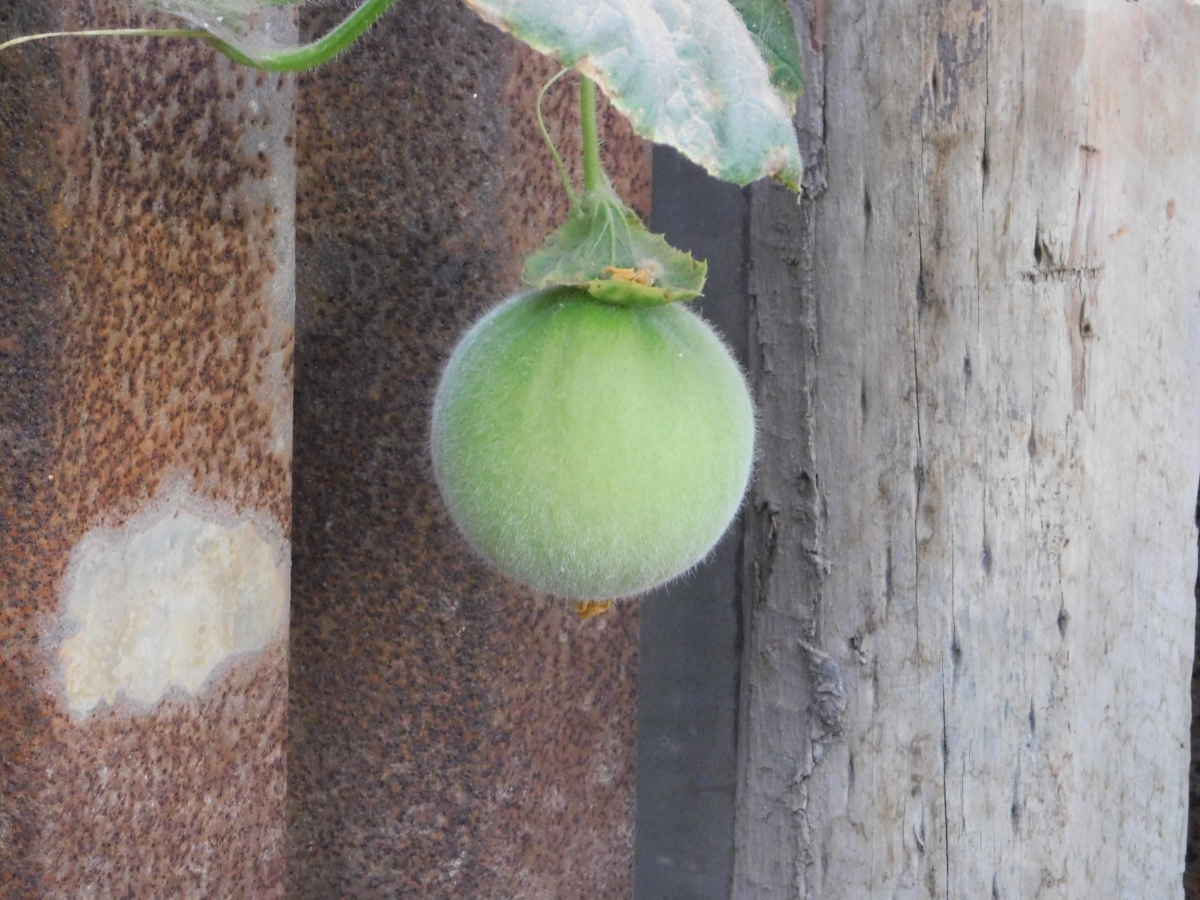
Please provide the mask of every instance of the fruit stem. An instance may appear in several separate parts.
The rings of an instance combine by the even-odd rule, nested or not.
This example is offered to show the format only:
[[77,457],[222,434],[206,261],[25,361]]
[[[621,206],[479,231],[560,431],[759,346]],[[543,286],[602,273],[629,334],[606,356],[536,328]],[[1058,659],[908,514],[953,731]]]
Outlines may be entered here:
[[586,76],[581,76],[580,101],[584,162],[584,187],[586,193],[592,193],[606,181],[600,158],[596,110],[596,84]]

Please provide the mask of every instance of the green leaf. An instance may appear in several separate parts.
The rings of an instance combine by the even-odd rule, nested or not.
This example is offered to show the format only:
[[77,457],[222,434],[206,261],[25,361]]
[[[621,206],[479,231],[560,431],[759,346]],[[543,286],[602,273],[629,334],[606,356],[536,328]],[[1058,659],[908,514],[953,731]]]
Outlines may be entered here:
[[650,233],[633,212],[620,201],[608,185],[586,195],[573,207],[567,222],[548,237],[542,249],[529,255],[521,279],[530,287],[538,289],[565,285],[581,287],[600,300],[629,306],[656,305],[693,299],[701,293],[706,275],[707,263],[695,261],[689,254],[670,247],[662,236]]
[[785,70],[790,59],[783,47],[781,19],[770,9],[783,1],[762,2],[766,12],[756,16],[762,34],[756,39],[728,0],[466,0],[484,19],[595,80],[640,136],[673,146],[715,176],[742,185],[770,175],[796,190],[803,171],[789,103],[777,93],[759,47],[774,48]]
[[794,20],[785,0],[730,0],[749,30],[769,68],[772,83],[790,109],[794,109],[796,99],[803,90],[803,76],[800,51],[796,35]]

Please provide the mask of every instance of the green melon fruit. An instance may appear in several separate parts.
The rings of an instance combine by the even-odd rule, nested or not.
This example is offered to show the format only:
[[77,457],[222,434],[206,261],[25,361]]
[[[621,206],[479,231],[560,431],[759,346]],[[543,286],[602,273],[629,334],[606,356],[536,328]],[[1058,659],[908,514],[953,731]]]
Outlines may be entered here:
[[699,562],[722,535],[741,503],[752,465],[754,433],[752,405],[739,367],[708,324],[680,304],[630,307],[597,301],[581,289],[565,287],[518,295],[492,310],[469,331],[451,356],[435,397],[431,448],[437,481],[453,518],[472,545],[503,572],[535,588],[573,599],[604,599],[635,595],[674,578]]

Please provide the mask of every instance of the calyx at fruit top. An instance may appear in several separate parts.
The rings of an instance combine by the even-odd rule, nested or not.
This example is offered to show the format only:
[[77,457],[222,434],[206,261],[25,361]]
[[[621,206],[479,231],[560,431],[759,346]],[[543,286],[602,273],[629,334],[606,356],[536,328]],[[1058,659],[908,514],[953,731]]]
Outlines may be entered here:
[[546,91],[570,69],[563,69],[544,85],[534,105],[540,128],[557,167],[571,205],[568,220],[547,238],[542,248],[527,256],[521,280],[531,288],[575,287],[583,289],[598,300],[622,306],[651,306],[692,299],[702,293],[708,264],[694,260],[690,254],[671,247],[662,235],[650,234],[636,214],[619,199],[604,171],[600,156],[595,84],[585,76],[580,79],[580,108],[583,151],[584,191],[581,198],[575,193],[560,155],[549,134],[541,110]]
[[634,212],[619,199],[606,181],[573,202],[568,220],[548,237],[543,247],[527,258],[521,280],[530,287],[540,289],[558,286],[581,287],[598,300],[627,306],[649,306],[693,299],[702,292],[706,275],[706,263],[670,246],[663,236],[649,232]]

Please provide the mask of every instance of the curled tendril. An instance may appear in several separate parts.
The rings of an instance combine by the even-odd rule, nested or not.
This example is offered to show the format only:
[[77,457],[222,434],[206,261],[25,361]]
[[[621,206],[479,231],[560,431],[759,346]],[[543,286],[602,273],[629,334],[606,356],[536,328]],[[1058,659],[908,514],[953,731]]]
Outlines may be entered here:
[[147,37],[192,38],[207,39],[209,36],[207,32],[197,29],[154,29],[128,28],[126,29],[107,29],[44,33],[22,36],[0,43],[0,52],[16,46],[36,41],[54,38],[77,37]]
[[535,109],[539,126],[560,174],[561,181],[573,207],[578,205],[578,199],[571,185],[564,163],[558,150],[548,131],[543,115],[542,106],[544,97],[550,88],[566,74],[572,70],[568,68],[563,68],[548,81],[541,89],[536,100]]

